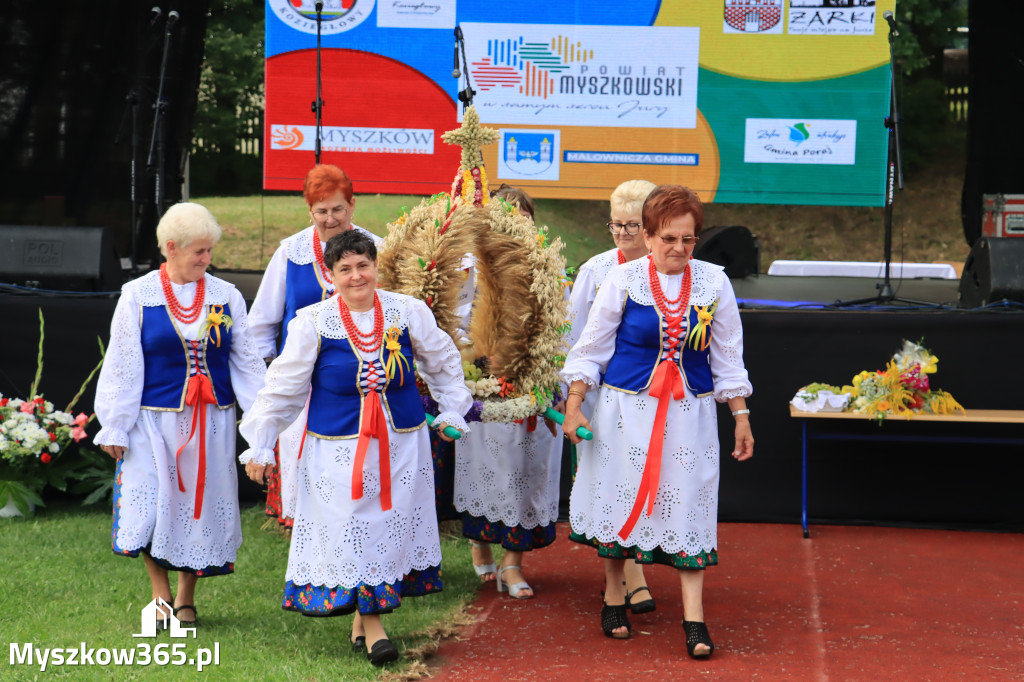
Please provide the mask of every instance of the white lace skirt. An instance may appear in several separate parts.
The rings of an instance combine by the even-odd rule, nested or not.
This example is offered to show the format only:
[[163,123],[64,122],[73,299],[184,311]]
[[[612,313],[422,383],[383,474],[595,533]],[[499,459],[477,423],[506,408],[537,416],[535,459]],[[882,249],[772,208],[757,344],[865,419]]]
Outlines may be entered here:
[[307,436],[303,453],[298,462],[298,494],[286,578],[297,585],[355,588],[362,582],[372,586],[399,581],[412,570],[423,570],[441,565],[441,553],[433,490],[433,473],[427,428],[399,434],[389,427],[392,508],[386,512],[381,509],[379,463],[379,441],[372,438],[366,454],[363,472],[363,497],[352,500],[352,475],[357,438],[330,440]]
[[206,411],[206,476],[201,519],[194,519],[199,447],[199,429],[183,451],[179,460],[185,492],[178,490],[176,452],[187,439],[191,428],[192,408],[187,407],[181,412],[143,410],[129,433],[129,445],[120,467],[115,509],[114,545],[117,551],[134,553],[148,545],[152,556],[179,567],[197,570],[234,562],[242,540],[239,512],[235,444],[235,410],[207,406]]
[[559,483],[563,437],[552,436],[542,420],[538,418],[536,429],[529,433],[526,424],[485,422],[473,423],[471,432],[456,442],[456,463],[454,501],[456,510],[509,526],[520,526],[529,529],[554,523],[558,519]]
[[646,514],[646,504],[635,527],[624,541],[618,534],[628,518],[637,495],[653,429],[657,400],[646,394],[633,395],[603,387],[599,391],[591,423],[595,439],[577,444],[578,468],[570,499],[570,521],[574,532],[604,542],[614,542],[626,547],[637,546],[647,552],[659,547],[670,555],[682,552],[693,555],[717,548],[717,518],[720,452],[718,439],[716,404],[712,397],[672,400],[668,408],[659,485],[651,517]]

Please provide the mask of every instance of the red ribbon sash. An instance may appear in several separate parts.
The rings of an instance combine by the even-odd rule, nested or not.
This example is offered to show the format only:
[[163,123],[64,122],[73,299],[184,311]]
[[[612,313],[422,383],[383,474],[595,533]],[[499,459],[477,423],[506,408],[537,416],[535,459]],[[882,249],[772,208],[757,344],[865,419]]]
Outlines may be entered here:
[[378,392],[370,391],[364,400],[364,406],[352,475],[352,500],[360,499],[363,495],[363,472],[367,449],[372,438],[378,438],[379,460],[379,473],[381,484],[381,507],[384,512],[392,509],[391,494],[391,484],[388,427],[382,404]]
[[669,359],[663,359],[656,369],[649,392],[650,396],[658,399],[655,419],[638,493],[629,517],[618,534],[625,541],[635,526],[646,503],[647,516],[651,516],[659,484],[665,427],[670,399],[679,400],[683,398],[685,385],[677,364]]
[[216,403],[211,381],[206,375],[198,373],[190,377],[187,387],[185,401],[186,405],[193,407],[193,416],[189,437],[176,453],[176,465],[180,492],[186,492],[181,473],[180,457],[184,449],[192,439],[196,432],[198,421],[199,441],[198,470],[196,484],[194,519],[198,520],[201,516],[205,488],[206,466],[205,416],[207,405]]

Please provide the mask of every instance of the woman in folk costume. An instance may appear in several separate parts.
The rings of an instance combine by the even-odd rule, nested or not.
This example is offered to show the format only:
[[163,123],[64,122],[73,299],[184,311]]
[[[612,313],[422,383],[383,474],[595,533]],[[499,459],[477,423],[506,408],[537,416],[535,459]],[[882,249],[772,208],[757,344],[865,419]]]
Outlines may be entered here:
[[440,543],[434,508],[431,463],[427,431],[413,365],[441,408],[436,424],[469,432],[463,416],[473,402],[463,380],[460,357],[451,338],[440,330],[426,305],[410,297],[377,289],[376,247],[371,239],[357,231],[348,231],[330,239],[323,254],[335,284],[337,295],[300,311],[289,325],[286,347],[268,370],[266,383],[240,428],[250,447],[240,458],[252,479],[260,483],[274,462],[273,448],[279,432],[294,421],[310,398],[304,444],[299,457],[298,492],[282,608],[311,616],[335,616],[356,612],[351,634],[352,645],[376,665],[398,658],[398,651],[383,629],[380,616],[399,607],[402,597],[440,592]]
[[[717,506],[719,475],[719,451],[716,402],[728,402],[735,420],[734,458],[745,461],[753,455],[753,439],[744,398],[753,392],[742,359],[742,327],[732,286],[720,267],[691,258],[702,226],[703,208],[696,194],[682,186],[662,185],[649,194],[642,209],[644,236],[652,255],[613,268],[599,291],[579,339],[569,354],[561,375],[570,384],[564,432],[578,446],[579,466],[570,501],[570,519],[574,533],[595,544],[604,562],[606,581],[601,623],[607,637],[630,637],[623,582],[624,560],[666,564],[679,569],[687,650],[692,657],[710,657],[714,647],[705,622],[702,599],[704,568],[717,564]],[[589,389],[599,390],[592,421],[583,416],[581,405]],[[581,444],[575,430],[582,425],[594,430],[593,441]]]
[[[180,203],[167,210],[157,228],[157,240],[167,261],[159,269],[125,285],[114,313],[109,344],[97,386],[95,409],[102,428],[94,440],[103,450],[118,460],[114,493],[113,551],[126,556],[143,556],[152,586],[152,596],[174,604],[174,614],[186,625],[196,621],[194,590],[198,578],[231,573],[241,541],[235,457],[235,403],[248,410],[264,380],[265,364],[250,333],[244,299],[234,286],[205,272],[222,230],[208,210],[198,204]],[[177,592],[172,603],[168,571],[178,571]]]
[[[334,285],[323,255],[324,245],[332,236],[353,230],[367,234],[379,245],[381,238],[352,223],[355,201],[352,184],[347,175],[337,165],[317,165],[308,172],[304,182],[303,195],[307,205],[312,225],[283,240],[268,264],[249,315],[250,326],[262,357],[269,359],[276,357],[285,344],[288,324],[301,308],[325,300],[334,293]],[[276,517],[281,525],[290,526],[294,512],[299,448],[304,431],[305,415],[304,410],[291,426],[283,431],[279,440],[277,464],[268,479],[267,514]]]
[[[620,184],[612,193],[610,199],[610,221],[606,224],[613,237],[615,248],[596,255],[582,264],[573,284],[570,302],[570,317],[571,327],[567,336],[569,348],[573,346],[583,330],[598,290],[613,267],[646,256],[648,251],[642,232],[642,219],[641,212],[645,199],[655,187],[654,183],[644,180],[630,180]],[[626,605],[635,615],[656,611],[656,604],[647,586],[642,565],[630,560],[625,563],[626,595]],[[595,394],[591,392],[581,406],[582,413],[589,421],[592,417],[596,402]]]
[[[456,443],[455,507],[462,515],[463,535],[470,539],[474,568],[482,582],[496,581],[497,590],[517,599],[530,599],[535,594],[523,575],[523,559],[525,553],[554,543],[559,503],[562,443],[552,423],[538,425],[536,416],[517,423],[484,422],[474,427],[472,434]],[[492,193],[492,201],[503,200],[514,206],[522,216],[534,221],[534,202],[525,191],[505,185]],[[500,567],[495,565],[490,543],[500,544],[505,550]]]

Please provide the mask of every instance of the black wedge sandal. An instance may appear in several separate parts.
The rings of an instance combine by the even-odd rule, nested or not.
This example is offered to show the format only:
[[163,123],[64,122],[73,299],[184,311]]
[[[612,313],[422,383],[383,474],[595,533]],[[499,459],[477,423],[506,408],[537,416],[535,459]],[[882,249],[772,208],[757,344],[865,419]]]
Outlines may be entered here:
[[[682,623],[686,638],[687,651],[690,657],[697,659],[709,658],[714,650],[714,644],[711,639],[710,634],[705,622],[689,621],[683,620]],[[703,644],[707,646],[709,651],[701,653],[696,653],[696,648],[698,644]]]
[[[601,619],[602,629],[606,637],[618,639],[628,639],[631,635],[631,625],[628,618],[625,604],[612,606],[604,604],[601,613]],[[627,631],[625,635],[614,633],[614,630],[621,627],[625,627]]]

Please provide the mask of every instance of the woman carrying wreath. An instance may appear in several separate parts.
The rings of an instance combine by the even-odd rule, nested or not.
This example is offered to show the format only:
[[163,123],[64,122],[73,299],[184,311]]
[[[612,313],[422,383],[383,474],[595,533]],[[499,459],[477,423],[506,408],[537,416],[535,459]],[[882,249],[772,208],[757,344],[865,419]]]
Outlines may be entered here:
[[[585,325],[596,295],[612,268],[645,256],[649,253],[642,232],[642,221],[641,212],[645,199],[655,187],[654,183],[644,180],[630,180],[619,184],[610,196],[610,220],[606,225],[614,240],[615,248],[596,255],[582,264],[573,284],[570,301],[570,317],[571,327],[567,337],[569,348],[574,345]],[[656,611],[656,604],[646,583],[642,565],[630,560],[625,563],[626,605],[633,614],[641,614]],[[586,419],[591,419],[596,404],[595,395],[591,393],[580,407]]]
[[[113,552],[135,558],[141,553],[152,585],[152,596],[174,604],[174,613],[184,625],[196,622],[194,590],[198,578],[232,573],[241,537],[235,460],[235,403],[248,410],[264,380],[265,365],[250,334],[244,299],[236,287],[205,272],[222,230],[207,209],[191,202],[171,206],[157,225],[157,240],[167,261],[159,269],[125,285],[114,312],[108,349],[97,385],[95,410],[102,427],[94,442],[118,461],[114,489]],[[172,602],[168,571],[178,571],[177,592]],[[167,615],[158,608],[159,624]]]
[[[325,300],[334,293],[334,285],[323,255],[324,245],[332,236],[353,230],[367,234],[379,245],[381,238],[352,223],[355,201],[352,184],[346,173],[335,165],[317,165],[308,172],[304,182],[303,193],[312,225],[283,240],[268,264],[249,315],[250,325],[262,357],[269,360],[278,355],[286,340],[288,324],[301,308]],[[291,426],[283,431],[280,437],[277,456],[277,464],[268,479],[266,513],[277,518],[280,524],[291,527],[296,495],[296,473],[298,465],[298,451],[303,435],[306,415],[304,410]]]
[[293,422],[309,400],[304,444],[299,453],[298,491],[282,608],[311,616],[336,616],[356,612],[350,638],[353,648],[377,666],[396,659],[399,652],[382,627],[381,616],[399,607],[403,597],[440,592],[440,543],[434,504],[432,467],[426,425],[416,377],[417,372],[439,405],[438,428],[449,425],[468,433],[463,417],[473,402],[464,383],[459,353],[450,337],[439,329],[427,305],[411,297],[377,289],[377,250],[371,238],[354,229],[330,238],[323,254],[338,293],[330,298],[300,311],[289,325],[287,342],[268,370],[266,383],[240,428],[251,448],[240,455],[250,478],[259,483],[274,465],[274,445],[280,431]]
[[[753,455],[753,439],[744,398],[753,392],[742,359],[742,329],[734,292],[721,267],[691,258],[703,223],[703,206],[695,193],[681,186],[663,185],[651,192],[642,208],[643,233],[651,255],[612,268],[596,297],[585,327],[569,354],[561,375],[570,385],[566,408],[565,435],[578,446],[579,466],[569,505],[573,533],[596,547],[604,563],[606,582],[601,618],[603,633],[612,638],[629,638],[631,630],[625,607],[624,561],[667,564],[679,569],[687,651],[693,657],[710,657],[714,647],[706,625],[702,597],[705,568],[718,564],[717,514],[719,451],[716,402],[728,402],[735,419],[734,459],[744,461]],[[589,390],[599,391],[592,421],[585,417],[580,408]],[[575,431],[581,425],[593,430],[594,439],[581,442]]]
[[[547,547],[555,541],[558,512],[562,443],[553,424],[546,427],[545,421],[532,417],[517,423],[481,422],[468,437],[457,442],[454,505],[462,516],[463,535],[470,539],[474,569],[483,582],[495,581],[497,590],[517,599],[528,599],[534,596],[533,588],[527,583],[523,573],[523,559],[526,552]],[[504,200],[516,207],[521,215],[534,220],[534,203],[525,191],[505,185],[491,193],[492,200]],[[505,550],[500,567],[494,564],[491,543],[501,545]]]

